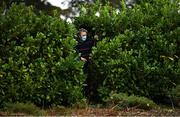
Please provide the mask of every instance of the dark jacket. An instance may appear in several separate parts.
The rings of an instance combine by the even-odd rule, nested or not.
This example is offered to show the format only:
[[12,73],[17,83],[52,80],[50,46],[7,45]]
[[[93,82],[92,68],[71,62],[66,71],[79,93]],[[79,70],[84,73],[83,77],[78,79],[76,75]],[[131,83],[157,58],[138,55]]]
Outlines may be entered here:
[[88,61],[91,51],[92,51],[92,47],[95,45],[95,41],[91,39],[88,38],[86,41],[82,42],[78,42],[77,47],[76,45],[76,50],[79,54],[80,52],[80,56],[87,59]]

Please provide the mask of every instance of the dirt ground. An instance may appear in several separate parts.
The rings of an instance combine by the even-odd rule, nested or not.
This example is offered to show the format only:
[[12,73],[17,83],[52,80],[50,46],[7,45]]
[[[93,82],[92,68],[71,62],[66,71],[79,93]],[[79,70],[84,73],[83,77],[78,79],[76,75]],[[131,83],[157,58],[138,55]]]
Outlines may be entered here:
[[158,110],[151,110],[147,111],[138,109],[127,109],[119,111],[118,110],[108,109],[81,109],[83,110],[78,110],[72,113],[72,115],[76,115],[89,116],[95,116],[93,115],[98,116],[180,116],[180,110],[160,110],[162,111]]
[[[44,116],[76,116],[180,116],[180,109],[176,109],[172,110],[173,109],[168,109],[150,110],[146,110],[138,109],[128,108],[123,110],[107,109],[88,108],[87,108],[85,109],[69,109],[51,110],[46,110],[45,113],[41,114]],[[12,113],[0,112],[0,116],[25,116],[29,114],[17,113]]]

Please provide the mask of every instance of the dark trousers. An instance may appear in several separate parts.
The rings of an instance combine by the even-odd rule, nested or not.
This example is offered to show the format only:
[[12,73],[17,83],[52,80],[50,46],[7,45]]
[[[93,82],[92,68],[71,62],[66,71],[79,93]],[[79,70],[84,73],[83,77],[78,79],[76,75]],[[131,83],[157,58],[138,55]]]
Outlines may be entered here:
[[87,61],[84,63],[83,70],[84,74],[88,74],[89,61]]
[[85,96],[86,96],[89,101],[93,103],[94,102],[99,102],[101,101],[99,95],[98,91],[99,83],[98,78],[100,78],[96,76],[96,67],[91,60],[88,60],[88,61],[84,63],[84,65],[83,70],[85,75],[87,75],[87,77],[84,83],[85,84],[86,84],[83,88],[83,92]]

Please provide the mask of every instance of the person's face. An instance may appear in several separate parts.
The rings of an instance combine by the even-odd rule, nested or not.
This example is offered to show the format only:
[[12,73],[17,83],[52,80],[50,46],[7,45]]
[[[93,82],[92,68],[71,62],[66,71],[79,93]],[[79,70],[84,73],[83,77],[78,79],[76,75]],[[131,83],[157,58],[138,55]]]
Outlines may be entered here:
[[80,32],[81,39],[82,41],[86,41],[87,37],[87,32]]
[[87,33],[85,32],[80,32],[80,36],[83,37],[83,36],[87,36]]

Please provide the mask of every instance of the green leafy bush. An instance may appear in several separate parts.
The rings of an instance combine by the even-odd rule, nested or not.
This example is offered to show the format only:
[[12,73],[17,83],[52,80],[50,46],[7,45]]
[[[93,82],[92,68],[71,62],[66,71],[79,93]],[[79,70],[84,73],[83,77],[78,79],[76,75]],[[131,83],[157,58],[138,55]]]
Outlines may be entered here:
[[37,115],[35,116],[39,115],[42,115],[46,112],[43,111],[39,108],[33,104],[31,103],[7,103],[4,108],[4,112],[5,111],[12,114],[13,113],[21,113],[29,115]]
[[172,91],[173,92],[171,92],[173,97],[179,99],[180,101],[180,85],[176,86]]
[[[98,72],[93,74],[91,79],[99,83],[99,94],[102,99],[109,96],[110,92],[113,91],[117,93],[123,92],[125,93],[138,95],[147,97],[152,99],[163,95],[167,95],[170,90],[179,83],[180,76],[180,72],[179,33],[180,32],[179,23],[180,16],[178,13],[178,2],[171,2],[168,0],[157,0],[155,1],[142,1],[131,9],[127,9],[124,4],[124,2],[122,2],[120,13],[116,14],[116,10],[108,5],[102,6],[101,4],[91,5],[89,10],[88,8],[86,12],[82,12],[82,14],[76,18],[74,23],[77,28],[82,27],[88,28],[91,34],[98,34],[101,41],[98,42],[97,46],[93,50],[92,57],[92,61],[96,64]],[[99,11],[100,15],[99,17],[95,16],[96,11]],[[98,77],[92,77],[97,75]]]
[[40,106],[47,106],[53,104],[58,104],[69,105],[75,103],[79,100],[83,98],[82,91],[82,84],[85,78],[82,71],[82,67],[83,63],[77,61],[77,55],[74,49],[76,42],[73,38],[76,31],[73,25],[67,23],[63,21],[59,18],[57,14],[54,14],[54,16],[47,16],[42,13],[37,15],[33,11],[33,7],[27,7],[23,5],[16,5],[14,3],[6,16],[1,15],[0,20],[0,86],[0,104],[4,104],[6,102],[32,102]]
[[105,99],[105,101],[109,106],[113,106],[117,108],[116,109],[128,108],[129,107],[134,107],[142,109],[154,109],[158,107],[153,101],[147,98],[143,97],[139,97],[134,95],[128,96],[129,95],[122,93],[118,93],[120,94],[111,94],[111,96],[109,98]]
[[180,107],[180,85],[177,85],[175,88],[174,87],[170,93],[170,97],[171,95],[173,99],[173,102],[175,105]]
[[[0,100],[1,106],[8,102],[31,102],[41,106],[47,106],[52,104],[59,105],[72,105],[83,99],[82,88],[82,84],[85,79],[82,70],[83,63],[76,60],[78,56],[74,49],[76,42],[72,37],[76,32],[75,28],[86,27],[92,37],[96,33],[99,37],[99,41],[93,49],[92,56],[92,65],[89,66],[93,72],[89,75],[93,81],[91,84],[96,84],[97,91],[94,97],[98,95],[102,99],[107,98],[112,91],[118,94],[122,92],[150,98],[154,98],[161,95],[165,95],[174,87],[180,83],[180,58],[179,23],[180,16],[178,13],[178,1],[172,2],[168,0],[158,0],[154,1],[141,1],[131,9],[127,9],[124,2],[122,2],[120,13],[116,13],[116,9],[107,4],[103,6],[99,3],[85,7],[90,9],[82,10],[80,16],[75,19],[74,24],[69,24],[61,20],[55,11],[53,16],[48,16],[41,13],[35,14],[32,7],[28,7],[13,4],[7,15],[1,15],[0,20]],[[94,15],[97,11],[101,14],[99,17]]]

